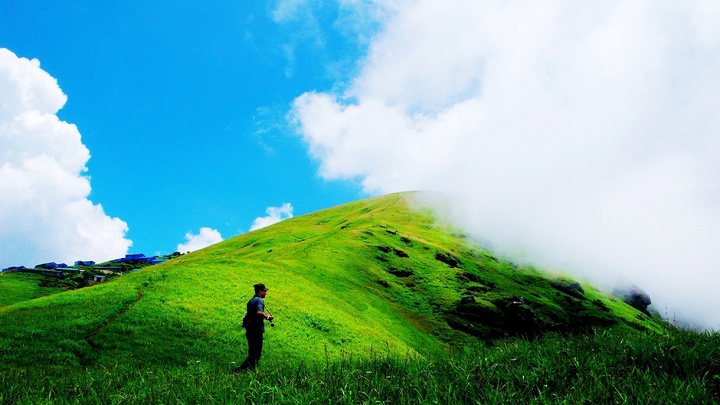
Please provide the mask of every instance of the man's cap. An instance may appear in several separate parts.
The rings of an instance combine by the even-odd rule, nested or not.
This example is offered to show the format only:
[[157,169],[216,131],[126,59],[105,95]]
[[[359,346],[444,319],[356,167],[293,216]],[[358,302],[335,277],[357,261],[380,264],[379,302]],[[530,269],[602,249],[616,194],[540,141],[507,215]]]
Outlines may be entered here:
[[263,284],[261,283],[253,285],[256,292],[263,291],[268,291],[269,289]]

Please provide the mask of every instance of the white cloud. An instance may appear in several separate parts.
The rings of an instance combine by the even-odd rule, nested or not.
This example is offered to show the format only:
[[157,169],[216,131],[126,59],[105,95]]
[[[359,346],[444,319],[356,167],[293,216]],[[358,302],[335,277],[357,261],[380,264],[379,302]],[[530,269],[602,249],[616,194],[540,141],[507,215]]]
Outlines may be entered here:
[[176,250],[182,253],[195,251],[220,242],[224,241],[219,231],[206,227],[202,227],[197,235],[188,232],[185,236],[186,242],[178,245]]
[[618,282],[636,283],[649,292],[655,303],[710,326],[720,325],[720,297],[715,290],[720,281],[720,158],[720,24],[720,3],[713,1],[665,2],[577,2],[557,0],[543,2],[439,1],[387,1],[379,5],[396,10],[381,21],[384,28],[374,37],[362,70],[345,94],[307,93],[295,100],[293,115],[312,156],[320,160],[323,178],[360,178],[367,191],[379,193],[413,189],[439,190],[451,196],[450,215],[475,235],[493,243],[497,248],[575,272],[608,287]]
[[132,242],[125,238],[127,224],[119,219],[107,216],[99,204],[94,204],[87,199],[91,189],[88,178],[82,174],[87,170],[85,165],[90,157],[88,149],[84,146],[76,126],[59,120],[56,114],[67,100],[54,78],[40,68],[39,61],[19,58],[9,50],[0,48],[0,197],[0,266],[21,265],[34,265],[43,261],[106,260],[123,256]]
[[254,220],[250,230],[251,231],[269,226],[279,222],[283,220],[288,219],[293,217],[293,206],[289,203],[283,203],[281,207],[268,207],[266,210],[267,216],[263,217],[259,217]]

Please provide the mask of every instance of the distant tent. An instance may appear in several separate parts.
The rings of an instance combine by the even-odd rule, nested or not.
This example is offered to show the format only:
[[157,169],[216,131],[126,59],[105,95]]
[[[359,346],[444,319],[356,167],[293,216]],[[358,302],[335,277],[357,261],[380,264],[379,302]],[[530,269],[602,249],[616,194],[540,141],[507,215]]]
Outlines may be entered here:
[[157,264],[168,260],[164,259],[158,259],[157,256],[152,256],[154,257],[147,257],[140,260],[143,261],[143,262],[151,264]]
[[46,269],[55,269],[59,266],[54,262],[50,262],[41,264],[35,266],[35,268]]
[[143,262],[151,264],[156,264],[161,263],[168,260],[166,259],[157,259],[157,256],[146,257],[144,254],[127,254],[124,258],[113,260],[117,263],[130,262]]
[[167,259],[154,259],[150,261],[147,262],[153,265],[161,263],[168,261]]
[[74,265],[77,266],[90,266],[95,265],[95,262],[93,261],[76,261]]
[[12,266],[1,270],[4,271],[15,271],[24,270],[28,269],[24,266]]
[[122,263],[123,262],[142,261],[146,258],[144,254],[128,254],[123,258],[115,260],[114,262]]

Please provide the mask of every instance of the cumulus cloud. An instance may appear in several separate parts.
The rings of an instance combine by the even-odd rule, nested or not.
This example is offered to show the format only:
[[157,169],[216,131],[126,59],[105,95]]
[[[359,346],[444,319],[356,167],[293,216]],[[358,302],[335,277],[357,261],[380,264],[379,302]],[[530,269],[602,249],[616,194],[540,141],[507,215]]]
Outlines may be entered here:
[[206,227],[202,227],[197,235],[188,232],[185,236],[186,242],[177,245],[177,251],[182,252],[189,252],[199,250],[206,247],[224,241],[219,231]]
[[266,210],[267,216],[263,217],[259,217],[254,220],[250,230],[251,231],[269,226],[279,222],[283,220],[288,219],[293,217],[293,206],[289,203],[284,203],[279,207],[268,207]]
[[21,265],[34,265],[43,261],[106,260],[124,256],[132,242],[124,237],[129,227],[122,220],[106,216],[101,205],[92,203],[87,198],[91,190],[89,179],[82,174],[87,170],[85,166],[90,156],[75,125],[60,121],[56,114],[67,100],[54,78],[40,68],[39,60],[20,58],[6,48],[0,50],[0,266]]
[[714,1],[662,2],[576,2],[560,0],[537,2],[449,1],[389,1],[376,1],[379,8],[392,9],[381,22],[383,29],[373,38],[362,69],[343,94],[308,92],[295,100],[292,115],[311,155],[320,161],[320,174],[327,179],[360,179],[367,192],[382,193],[413,189],[437,190],[444,193],[448,216],[497,249],[549,266],[570,271],[610,288],[621,282],[641,285],[660,307],[665,306],[700,325],[720,326],[720,296],[715,291],[720,279],[720,113],[720,4]]

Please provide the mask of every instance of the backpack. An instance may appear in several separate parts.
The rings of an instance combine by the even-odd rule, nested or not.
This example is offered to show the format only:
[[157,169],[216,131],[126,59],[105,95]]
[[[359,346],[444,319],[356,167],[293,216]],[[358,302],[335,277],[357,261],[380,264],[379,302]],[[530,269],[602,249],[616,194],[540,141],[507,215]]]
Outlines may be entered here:
[[[246,314],[242,319],[242,326],[244,329],[248,329],[249,327],[254,326],[256,325],[258,321],[255,316],[253,312],[253,314],[246,313]],[[247,303],[249,305],[252,300],[251,298],[251,301]],[[255,298],[254,296],[253,299]]]

